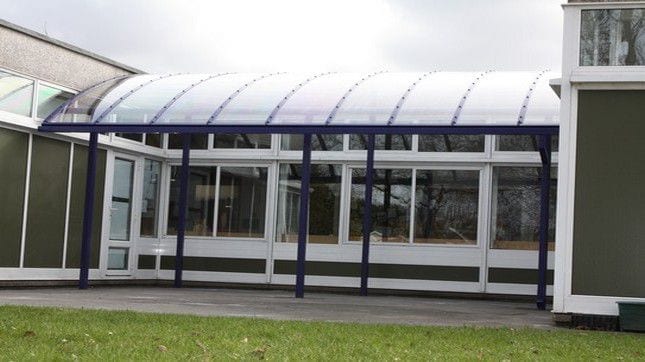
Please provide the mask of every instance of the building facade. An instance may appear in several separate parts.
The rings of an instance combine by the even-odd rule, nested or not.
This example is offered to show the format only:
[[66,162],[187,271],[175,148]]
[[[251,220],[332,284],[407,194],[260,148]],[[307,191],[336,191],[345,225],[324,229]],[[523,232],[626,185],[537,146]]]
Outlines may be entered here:
[[[536,294],[540,157],[533,136],[385,135],[376,138],[374,202],[370,288],[388,290],[530,295]],[[39,134],[36,129],[44,115],[77,92],[99,81],[138,71],[5,23],[1,34],[16,45],[2,51],[14,57],[3,57],[3,93],[0,113],[3,167],[11,172],[2,173],[5,211],[2,215],[4,250],[0,279],[7,283],[77,280],[78,272],[87,147],[87,135]],[[193,135],[184,268],[185,281],[291,286],[294,282],[302,136],[289,135],[209,135]],[[180,135],[100,134],[100,145],[92,259],[90,276],[93,281],[173,280],[176,235],[178,173],[181,155]],[[321,135],[314,138],[307,274],[307,286],[355,288],[359,285],[362,189],[364,185],[365,139],[355,135]],[[520,87],[514,95],[523,100],[531,82],[544,72],[493,73],[478,89],[498,89],[500,81]],[[449,90],[457,100],[480,73],[439,73],[456,85]],[[546,73],[540,79],[540,90],[549,92],[548,79],[557,76]],[[557,99],[554,94],[545,107],[557,117]],[[552,270],[554,242],[549,242],[549,265]],[[391,75],[408,83],[417,75]],[[552,204],[555,209],[555,172],[552,172]],[[62,60],[53,62],[41,55],[51,53]],[[387,74],[373,77],[374,83],[391,77]],[[555,233],[553,218],[549,241]],[[554,163],[558,158],[556,137]],[[365,75],[343,75],[360,79]],[[55,64],[67,64],[55,70]]]

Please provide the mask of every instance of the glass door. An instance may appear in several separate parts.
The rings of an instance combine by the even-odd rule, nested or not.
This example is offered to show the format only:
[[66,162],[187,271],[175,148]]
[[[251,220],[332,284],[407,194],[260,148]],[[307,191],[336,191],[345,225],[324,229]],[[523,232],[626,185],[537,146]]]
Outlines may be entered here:
[[107,257],[106,275],[130,275],[131,270],[132,229],[133,201],[133,186],[135,166],[135,161],[123,158],[116,157],[114,161],[112,191],[110,206],[110,221]]

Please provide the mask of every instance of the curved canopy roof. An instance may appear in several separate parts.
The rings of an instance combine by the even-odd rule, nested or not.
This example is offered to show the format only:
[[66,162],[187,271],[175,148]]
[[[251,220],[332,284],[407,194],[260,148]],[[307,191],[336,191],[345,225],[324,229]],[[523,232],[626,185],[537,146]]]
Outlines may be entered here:
[[47,131],[113,131],[130,129],[137,132],[165,132],[182,129],[200,130],[237,127],[241,130],[265,128],[278,129],[305,127],[320,130],[324,127],[335,129],[348,126],[366,129],[372,127],[380,129],[406,127],[422,128],[441,127],[513,127],[522,128],[557,127],[559,100],[547,82],[558,75],[546,71],[532,72],[487,72],[372,73],[368,74],[342,73],[303,74],[289,73],[254,74],[230,73],[214,74],[136,75],[111,79],[84,90],[49,116],[41,128]]

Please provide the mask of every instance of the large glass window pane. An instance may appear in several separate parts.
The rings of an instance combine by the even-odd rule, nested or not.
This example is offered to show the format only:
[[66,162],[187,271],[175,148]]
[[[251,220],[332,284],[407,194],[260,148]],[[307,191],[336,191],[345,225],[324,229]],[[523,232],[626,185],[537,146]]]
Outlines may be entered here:
[[38,88],[38,94],[37,117],[41,118],[45,118],[49,115],[61,105],[73,97],[72,93],[65,91],[52,87],[46,86],[41,84]]
[[[343,135],[333,134],[314,134],[312,136],[311,147],[312,151],[343,151]],[[283,134],[281,137],[281,150],[303,150],[303,135],[295,134]]]
[[[340,205],[340,196],[342,173],[341,165],[325,164],[312,164],[310,180],[308,240],[309,243],[338,244],[338,233]],[[278,205],[276,242],[297,242],[298,236],[299,212],[301,185],[301,164],[281,164],[279,174]]]
[[217,236],[224,237],[239,237],[260,238],[264,237],[267,184],[267,169],[262,167],[222,167],[220,171],[220,178],[217,225]]
[[[374,169],[374,185],[372,197],[372,231],[370,239],[373,242],[409,242],[409,233],[411,198],[411,185],[412,171],[407,169]],[[352,175],[349,240],[362,240],[362,224],[365,189],[365,169],[352,169]]]
[[[190,167],[190,173],[188,189],[188,197],[186,215],[186,229],[185,234],[189,236],[212,236],[213,232],[215,186],[216,182],[216,167]],[[178,203],[179,199],[180,177],[180,166],[173,166],[171,169],[171,177],[169,199],[169,210],[167,232],[168,235],[176,235],[177,231],[177,224],[179,213]]]
[[[540,167],[495,167],[493,174],[493,214],[492,233],[493,237],[492,248],[503,249],[537,250],[538,246],[540,211]],[[551,172],[550,211],[548,241],[549,250],[554,250],[555,220],[555,208],[557,177],[557,170],[553,168]]]
[[473,245],[477,243],[478,210],[479,198],[479,171],[473,170],[417,170],[416,175],[414,242],[419,243],[452,244],[466,244]]
[[645,9],[600,9],[596,10],[583,10],[581,16],[580,61],[581,66],[613,66],[636,65],[645,65]]
[[418,140],[418,150],[421,152],[484,152],[485,136],[481,135],[419,135]]
[[132,182],[134,167],[134,162],[129,160],[120,159],[116,158],[114,164],[114,170],[113,187],[111,209],[110,236],[110,240],[130,240],[130,228],[132,196]]
[[[375,150],[412,150],[412,135],[389,135],[375,135]],[[350,137],[349,149],[354,150],[365,150],[367,147],[368,136],[364,135],[351,134]]]
[[32,98],[34,86],[34,81],[0,71],[0,110],[9,112],[25,116],[31,116]]
[[140,236],[157,237],[157,232],[158,196],[159,194],[161,166],[161,162],[146,159],[144,163],[143,180],[143,190],[141,210],[141,219]]
[[[208,149],[208,134],[190,134],[190,149]],[[168,149],[183,149],[183,135],[179,134],[169,134],[168,139]]]
[[271,134],[214,134],[214,148],[235,149],[267,149],[271,148]]
[[[538,152],[539,141],[538,136],[524,135],[498,135],[496,142],[496,151],[515,151],[534,152]],[[552,152],[558,152],[558,145],[559,139],[558,135],[553,135],[551,138],[551,148]]]

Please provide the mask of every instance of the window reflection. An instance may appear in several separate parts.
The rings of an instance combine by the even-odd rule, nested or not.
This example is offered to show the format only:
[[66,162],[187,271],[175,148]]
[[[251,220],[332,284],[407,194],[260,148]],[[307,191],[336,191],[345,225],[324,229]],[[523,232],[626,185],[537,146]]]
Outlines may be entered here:
[[[340,165],[326,164],[311,164],[310,184],[308,242],[315,243],[334,244],[338,243],[338,234],[342,169]],[[278,192],[278,205],[276,242],[297,242],[298,238],[301,172],[302,168],[300,164],[280,164]]]
[[[213,232],[213,221],[216,174],[216,167],[190,167],[190,172],[186,216],[186,225],[185,234],[189,236],[212,236]],[[179,207],[178,207],[180,183],[180,173],[181,167],[174,165],[171,169],[171,177],[169,199],[169,211],[167,233],[170,235],[176,235],[177,231],[177,223],[179,215]]]
[[20,115],[27,116],[31,116],[32,98],[34,86],[34,82],[31,80],[0,71],[0,110],[13,113]]
[[[372,232],[370,238],[371,242],[409,242],[409,232],[411,200],[411,187],[412,171],[408,169],[374,169],[374,185],[372,197]],[[362,240],[362,224],[365,189],[365,169],[352,169],[350,223],[349,240]]]
[[260,238],[264,237],[267,183],[267,169],[255,167],[222,167],[220,171],[220,178],[217,225],[217,236],[226,237],[241,237]]
[[[525,135],[498,135],[496,141],[496,151],[502,151],[539,152],[539,136]],[[558,152],[558,145],[559,139],[558,135],[551,135],[551,148],[552,152]]]
[[[496,249],[509,249],[534,250],[538,249],[540,210],[540,167],[495,167],[493,174],[493,210],[494,220],[492,224],[493,232],[493,240],[492,247]],[[548,241],[549,250],[554,250],[555,220],[555,207],[557,179],[556,169],[552,169],[551,174],[550,207]]]
[[485,136],[481,135],[419,135],[418,147],[420,152],[484,152]]
[[235,149],[267,149],[271,148],[271,134],[214,134],[214,148]]
[[477,243],[478,208],[479,200],[479,171],[471,170],[417,170],[416,177],[414,243],[454,244],[468,244],[473,245]]
[[581,66],[610,66],[645,65],[645,9],[599,9],[597,10],[583,10],[581,16],[580,61]]
[[[343,135],[333,134],[313,134],[311,140],[311,147],[312,151],[343,151]],[[303,150],[303,135],[295,134],[283,134],[281,137],[281,150]]]
[[[375,135],[375,150],[412,150],[412,135],[394,135],[388,134],[386,135]],[[350,137],[350,142],[349,149],[354,150],[363,150],[367,149],[368,137],[369,136],[352,134]]]
[[141,220],[140,235],[146,237],[157,237],[157,217],[160,175],[161,169],[161,162],[146,159],[144,163],[142,200],[141,209]]

